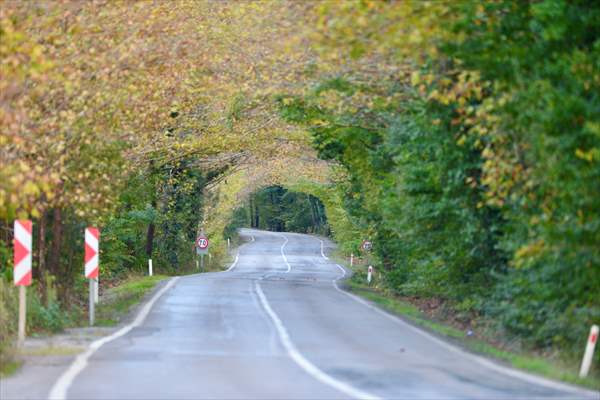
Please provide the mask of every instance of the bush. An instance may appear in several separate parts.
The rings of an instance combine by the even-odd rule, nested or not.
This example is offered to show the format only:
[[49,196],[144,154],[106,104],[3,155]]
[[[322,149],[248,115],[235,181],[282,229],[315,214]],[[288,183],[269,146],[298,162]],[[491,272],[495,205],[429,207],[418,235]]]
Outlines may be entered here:
[[13,343],[15,341],[17,332],[18,302],[18,290],[8,281],[0,276],[0,365],[3,366],[7,365],[12,361],[14,348]]

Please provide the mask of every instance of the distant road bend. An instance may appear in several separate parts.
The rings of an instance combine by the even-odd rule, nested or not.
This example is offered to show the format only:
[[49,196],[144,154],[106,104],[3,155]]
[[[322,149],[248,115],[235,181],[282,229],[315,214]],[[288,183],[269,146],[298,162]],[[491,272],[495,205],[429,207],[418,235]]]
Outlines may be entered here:
[[346,274],[343,268],[325,257],[330,243],[309,235],[268,232],[244,229],[241,234],[248,243],[241,246],[235,263],[229,271],[181,277],[161,295],[138,325],[116,337],[105,340],[98,349],[78,358],[54,385],[52,396],[74,399],[342,399],[348,398],[425,399],[471,399],[598,398],[597,394],[524,374],[462,351],[429,334],[377,309],[359,298],[340,290],[336,282]]

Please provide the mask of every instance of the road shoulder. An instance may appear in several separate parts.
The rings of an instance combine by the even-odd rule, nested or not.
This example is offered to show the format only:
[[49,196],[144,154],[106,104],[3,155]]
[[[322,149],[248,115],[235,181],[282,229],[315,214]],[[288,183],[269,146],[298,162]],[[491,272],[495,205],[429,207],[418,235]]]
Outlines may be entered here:
[[129,299],[125,305],[121,304],[120,307],[128,307],[122,313],[113,315],[118,321],[111,320],[105,323],[113,326],[80,327],[67,329],[62,333],[48,336],[27,338],[22,349],[20,349],[17,356],[22,365],[13,375],[1,378],[0,391],[0,398],[4,400],[15,399],[42,399],[47,398],[49,391],[57,380],[79,354],[86,350],[92,342],[112,334],[128,324],[137,316],[141,308],[160,290],[166,285],[169,279],[159,277],[152,280],[154,285],[144,285],[144,293],[133,300]]
[[527,354],[519,354],[493,345],[441,321],[433,320],[415,306],[374,285],[370,286],[366,284],[366,273],[358,272],[354,269],[349,268],[339,257],[335,257],[336,261],[343,265],[348,273],[346,277],[337,284],[345,292],[358,297],[369,305],[395,317],[410,325],[431,335],[476,357],[482,358],[503,368],[512,369],[519,373],[527,374],[535,378],[538,377],[589,395],[599,395],[600,384],[592,376],[585,379],[579,378],[576,372],[567,370],[561,365],[557,365],[545,359]]

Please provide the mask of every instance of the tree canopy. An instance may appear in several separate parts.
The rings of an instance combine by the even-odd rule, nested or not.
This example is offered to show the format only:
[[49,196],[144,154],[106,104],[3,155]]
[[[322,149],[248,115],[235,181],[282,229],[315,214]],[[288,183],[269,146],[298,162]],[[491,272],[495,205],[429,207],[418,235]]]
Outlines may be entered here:
[[288,201],[302,213],[287,215],[289,225],[308,232],[321,216],[344,252],[358,252],[361,238],[373,238],[376,261],[383,267],[388,288],[402,295],[441,298],[456,309],[493,320],[502,329],[540,348],[576,349],[590,324],[600,319],[600,201],[600,7],[588,1],[547,0],[536,2],[347,1],[331,2],[204,2],[184,0],[147,2],[96,1],[92,2],[5,1],[0,9],[0,217],[3,221],[0,260],[8,275],[10,221],[16,218],[33,218],[39,247],[35,259],[37,274],[67,272],[76,283],[77,271],[70,267],[79,251],[79,229],[87,224],[100,224],[105,231],[104,272],[115,275],[137,268],[153,253],[170,270],[192,267],[191,241],[201,228],[214,238],[214,255],[224,255],[224,240],[238,209],[258,199],[267,225],[256,225],[280,230],[273,213]]

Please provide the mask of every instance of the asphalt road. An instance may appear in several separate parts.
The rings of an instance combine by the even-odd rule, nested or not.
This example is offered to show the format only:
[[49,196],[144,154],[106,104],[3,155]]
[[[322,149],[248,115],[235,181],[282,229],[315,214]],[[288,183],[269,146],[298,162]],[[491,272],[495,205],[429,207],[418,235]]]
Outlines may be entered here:
[[336,282],[346,273],[343,269],[325,257],[330,246],[314,236],[243,230],[242,235],[248,242],[241,247],[234,267],[226,272],[200,274],[178,278],[148,309],[146,318],[114,339],[108,338],[100,347],[81,356],[53,387],[53,395],[73,399],[326,399],[351,398],[438,399],[598,398],[596,393],[582,391],[507,369],[489,361],[468,354],[385,313],[341,290]]

